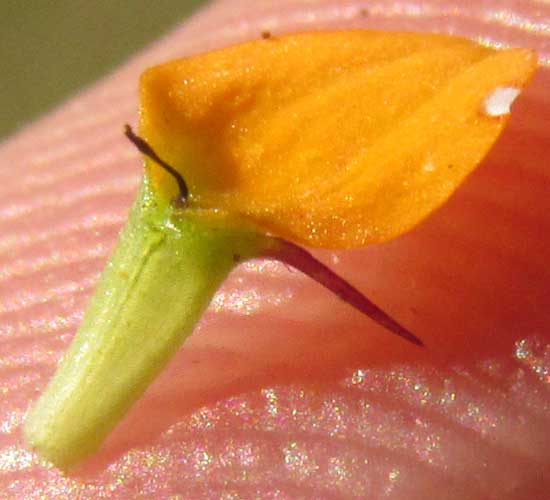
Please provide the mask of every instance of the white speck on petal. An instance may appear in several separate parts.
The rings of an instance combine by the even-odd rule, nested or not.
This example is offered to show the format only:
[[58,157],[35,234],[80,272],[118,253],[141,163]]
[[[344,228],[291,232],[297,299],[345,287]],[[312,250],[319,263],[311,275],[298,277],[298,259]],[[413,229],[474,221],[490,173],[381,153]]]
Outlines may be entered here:
[[501,87],[496,88],[487,96],[483,102],[483,110],[486,115],[494,117],[502,116],[510,113],[510,107],[520,93],[520,89],[513,87]]
[[425,163],[423,167],[424,171],[429,172],[434,172],[436,169],[436,167],[434,163],[430,161],[429,161]]

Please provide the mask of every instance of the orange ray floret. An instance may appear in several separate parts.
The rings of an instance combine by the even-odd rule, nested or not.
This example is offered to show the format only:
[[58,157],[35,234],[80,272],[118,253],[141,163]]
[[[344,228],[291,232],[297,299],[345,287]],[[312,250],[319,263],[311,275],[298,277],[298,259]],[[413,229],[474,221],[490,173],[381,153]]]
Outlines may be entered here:
[[50,384],[26,418],[25,435],[28,443],[47,459],[66,470],[94,452],[190,335],[218,288],[238,262],[263,256],[279,259],[297,268],[390,331],[420,346],[421,340],[296,243],[322,247],[352,247],[391,238],[414,226],[442,203],[486,154],[505,124],[509,106],[536,66],[535,54],[524,49],[496,51],[459,38],[434,35],[345,31],[303,34],[261,40],[161,65],[146,72],[142,79],[141,138],[127,126],[126,135],[147,158],[147,173],[126,225],[73,342]]
[[[392,238],[413,227],[445,201],[485,155],[507,122],[507,112],[495,117],[484,109],[484,101],[498,88],[521,89],[536,68],[536,54],[524,49],[497,51],[461,38],[428,34],[355,31],[305,33],[259,40],[157,66],[145,72],[141,82],[141,133],[162,157],[184,175],[190,190],[189,207],[214,208],[247,217],[276,235],[314,247],[355,247]],[[177,188],[169,175],[155,165],[149,169],[156,187],[171,197]]]

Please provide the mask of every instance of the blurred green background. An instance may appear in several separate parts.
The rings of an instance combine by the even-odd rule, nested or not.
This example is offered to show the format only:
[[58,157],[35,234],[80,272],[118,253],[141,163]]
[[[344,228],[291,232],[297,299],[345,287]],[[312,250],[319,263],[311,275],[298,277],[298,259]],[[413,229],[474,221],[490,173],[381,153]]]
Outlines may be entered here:
[[166,32],[203,4],[204,0],[0,0],[0,139],[13,132],[33,118],[48,110],[84,86],[89,84],[115,67],[133,53]]

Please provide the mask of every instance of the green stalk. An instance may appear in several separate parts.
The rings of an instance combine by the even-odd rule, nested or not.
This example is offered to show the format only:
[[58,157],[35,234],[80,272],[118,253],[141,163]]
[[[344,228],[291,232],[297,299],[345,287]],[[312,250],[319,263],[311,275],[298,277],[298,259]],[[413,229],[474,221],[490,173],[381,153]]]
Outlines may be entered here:
[[67,469],[94,452],[188,337],[218,288],[237,262],[260,254],[265,239],[253,229],[215,212],[177,208],[154,197],[145,181],[117,247],[103,275],[75,338],[48,387],[28,416],[24,430],[27,441],[44,457],[62,469]]

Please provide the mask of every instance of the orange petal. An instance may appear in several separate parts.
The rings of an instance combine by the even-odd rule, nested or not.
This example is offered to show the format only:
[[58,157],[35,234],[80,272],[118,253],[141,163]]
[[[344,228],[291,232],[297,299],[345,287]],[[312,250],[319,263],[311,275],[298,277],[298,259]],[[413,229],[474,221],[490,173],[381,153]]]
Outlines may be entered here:
[[[445,201],[485,155],[506,123],[506,103],[486,101],[496,89],[504,88],[504,100],[525,84],[537,66],[535,53],[522,49],[495,51],[461,38],[428,34],[355,31],[305,33],[266,40],[260,40],[150,68],[142,77],[142,132],[161,157],[183,173],[190,187],[191,206],[222,209],[251,218],[267,230],[294,241],[320,247],[355,247],[392,238],[413,227]],[[175,191],[175,183],[156,166],[150,170],[157,187],[171,197]]]

